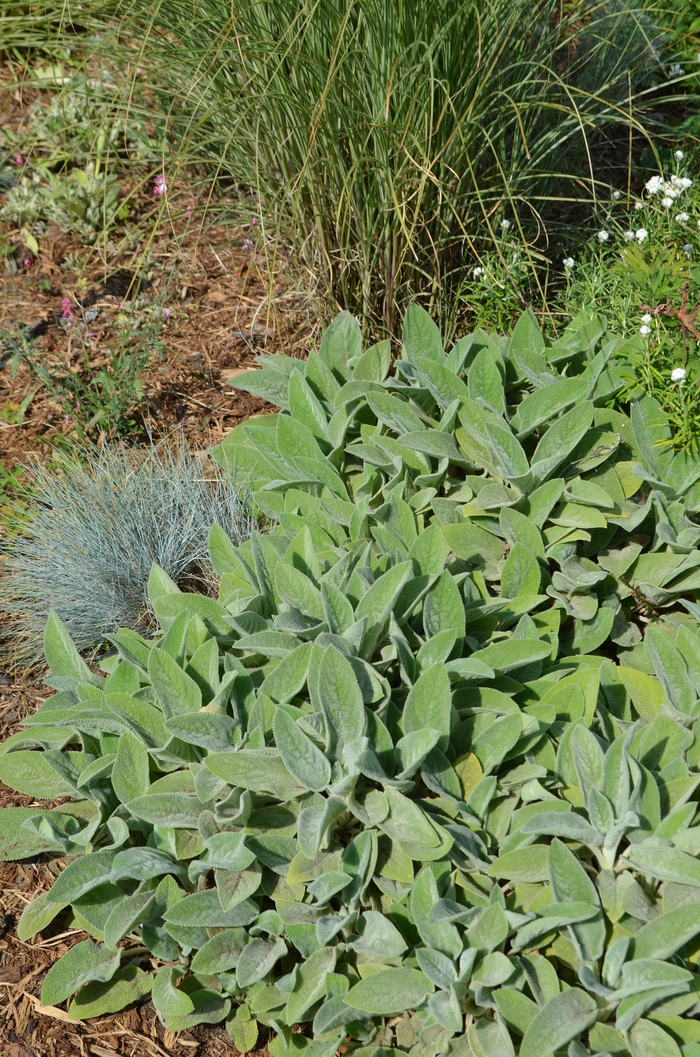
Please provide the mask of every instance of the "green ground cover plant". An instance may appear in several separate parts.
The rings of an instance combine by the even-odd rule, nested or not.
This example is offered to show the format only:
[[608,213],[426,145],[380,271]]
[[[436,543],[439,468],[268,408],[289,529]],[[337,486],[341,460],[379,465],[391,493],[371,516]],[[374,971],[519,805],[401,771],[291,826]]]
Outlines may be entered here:
[[357,321],[342,313],[306,362],[270,355],[236,385],[263,394],[283,410],[237,426],[214,454],[274,524],[236,547],[217,524],[209,533],[209,556],[220,577],[219,600],[181,591],[158,566],[151,571],[148,594],[161,629],[149,638],[119,630],[98,675],[84,664],[56,614],[49,617],[44,644],[55,693],[1,749],[0,779],[27,796],[68,798],[54,812],[17,807],[0,812],[3,857],[58,852],[70,861],[51,889],[27,907],[18,926],[22,939],[37,934],[62,912],[91,935],[52,967],[42,985],[43,1004],[69,1003],[70,1016],[83,1019],[114,1011],[147,993],[170,1030],[225,1021],[239,1051],[255,1047],[260,1023],[273,1032],[272,1057],[298,1050],[331,1057],[343,1041],[364,1057],[399,1049],[420,1057],[536,1057],[631,1053],[635,1057],[694,1057],[700,1047],[697,959],[700,947],[697,791],[700,780],[700,556],[700,458],[695,450],[674,451],[669,424],[657,402],[642,395],[625,414],[608,406],[624,382],[618,366],[623,346],[591,312],[582,314],[552,343],[527,312],[507,339],[474,332],[445,354],[440,333],[425,312],[413,305],[405,317],[401,355],[392,366],[389,342],[364,347]]

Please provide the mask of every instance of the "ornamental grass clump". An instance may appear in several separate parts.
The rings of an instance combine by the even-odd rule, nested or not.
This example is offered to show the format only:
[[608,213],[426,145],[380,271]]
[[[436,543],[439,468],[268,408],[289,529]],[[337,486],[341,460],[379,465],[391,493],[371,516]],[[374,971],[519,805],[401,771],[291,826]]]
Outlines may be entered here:
[[43,634],[49,612],[55,610],[80,649],[100,646],[103,634],[124,627],[146,629],[154,624],[145,589],[151,567],[155,561],[179,584],[215,590],[216,578],[208,559],[207,538],[212,522],[219,522],[237,543],[248,537],[255,522],[245,498],[227,485],[217,465],[192,453],[182,440],[175,446],[164,443],[152,445],[145,455],[116,444],[81,451],[81,461],[63,460],[58,467],[33,466],[25,502],[11,526],[12,530],[0,568],[0,611],[7,619],[2,661],[9,664],[36,663],[43,655]]
[[217,524],[209,536],[210,561],[221,577],[218,600],[182,591],[155,566],[148,592],[160,629],[148,639],[120,630],[98,676],[83,663],[55,614],[47,621],[46,652],[55,693],[1,749],[0,779],[27,796],[69,798],[55,811],[13,807],[0,813],[1,850],[8,859],[56,852],[69,862],[56,883],[25,909],[17,930],[27,940],[61,915],[91,935],[50,968],[42,985],[43,1004],[69,1003],[71,1018],[102,1016],[148,993],[170,1031],[224,1021],[241,1052],[256,1046],[259,1024],[272,1032],[272,1057],[303,1048],[312,1057],[332,1057],[340,1045],[366,1057],[397,1048],[418,1057],[542,1057],[599,1053],[689,1057],[697,1050],[700,934],[700,827],[696,823],[700,754],[699,457],[675,450],[659,405],[642,398],[628,414],[608,408],[623,381],[615,362],[625,349],[592,314],[579,316],[552,345],[526,313],[509,339],[471,333],[445,355],[439,333],[424,311],[412,307],[405,320],[403,350],[392,369],[388,342],[364,349],[356,321],[340,315],[307,362],[265,356],[261,370],[236,377],[236,385],[266,394],[282,411],[237,426],[214,453],[249,488],[274,529],[235,546]]
[[[299,266],[321,280],[330,300],[356,312],[379,333],[394,335],[407,302],[419,293],[445,309],[474,260],[475,244],[499,248],[502,223],[539,231],[543,213],[553,201],[597,199],[597,136],[614,137],[622,124],[639,129],[653,120],[644,93],[651,70],[657,69],[661,40],[647,3],[561,5],[557,0],[450,0],[414,4],[389,0],[275,0],[243,0],[233,6],[214,0],[151,2],[124,0],[119,6],[119,41],[107,44],[111,51],[129,34],[143,41],[139,60],[161,98],[182,157],[211,158],[213,170],[235,182],[246,224],[255,215],[267,236],[276,235],[293,246]],[[266,264],[275,269],[275,250],[267,242]]]

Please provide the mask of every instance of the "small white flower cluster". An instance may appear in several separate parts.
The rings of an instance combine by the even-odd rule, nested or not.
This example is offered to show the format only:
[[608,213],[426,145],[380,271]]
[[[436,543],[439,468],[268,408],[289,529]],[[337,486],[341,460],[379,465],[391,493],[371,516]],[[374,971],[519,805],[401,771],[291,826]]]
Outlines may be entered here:
[[652,321],[652,317],[650,313],[644,313],[641,318],[642,325],[640,328],[640,333],[643,337],[647,337],[650,333],[651,328],[648,324]]
[[473,278],[477,279],[483,274],[484,270],[482,266],[478,266],[473,269]]
[[624,231],[624,237],[625,241],[630,242],[634,241],[635,237],[635,233],[631,230]]
[[563,266],[566,271],[572,271],[575,266],[575,262],[572,257],[568,257],[563,259]]
[[662,193],[661,205],[668,209],[671,206],[676,198],[691,187],[693,182],[689,177],[680,177],[674,174],[668,180],[664,180],[661,176],[654,176],[645,185],[647,193],[652,196],[657,194]]
[[606,230],[602,230],[597,233],[597,236],[600,242],[603,243],[607,242],[609,238],[609,234]]
[[684,224],[689,220],[689,214],[682,212],[675,215],[675,221],[679,223]]
[[668,72],[670,78],[676,78],[682,76],[684,71],[680,64],[670,64]]
[[686,372],[684,368],[675,368],[671,374],[671,382],[678,382],[682,384],[686,377]]
[[612,194],[613,199],[617,201],[618,200],[619,200],[621,196],[621,192],[618,190],[614,190]]
[[503,219],[501,222],[501,228],[504,232],[509,230],[511,226],[511,222],[507,219]]

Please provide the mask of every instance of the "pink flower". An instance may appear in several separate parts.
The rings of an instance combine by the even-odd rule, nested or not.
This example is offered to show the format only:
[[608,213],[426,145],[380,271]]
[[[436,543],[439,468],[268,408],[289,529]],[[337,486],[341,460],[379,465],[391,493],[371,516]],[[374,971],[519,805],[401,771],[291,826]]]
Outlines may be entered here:
[[164,308],[163,311],[163,317],[166,319],[170,318],[171,314],[171,309],[169,308]]
[[257,224],[257,218],[253,217],[252,222],[252,226],[256,226]]
[[163,175],[159,174],[154,178],[154,197],[158,197],[167,193],[168,185]]
[[192,213],[192,209],[193,208],[189,207],[188,208],[186,211],[186,217],[189,219],[191,217]]
[[62,318],[71,320],[72,321],[74,317],[73,316],[70,299],[66,297],[62,299],[62,307],[63,309]]
[[25,269],[29,269],[32,265],[33,262],[31,257],[27,257],[23,260],[23,264],[25,268]]
[[15,162],[18,166],[22,166],[24,164],[24,160],[21,154],[18,154],[15,159]]

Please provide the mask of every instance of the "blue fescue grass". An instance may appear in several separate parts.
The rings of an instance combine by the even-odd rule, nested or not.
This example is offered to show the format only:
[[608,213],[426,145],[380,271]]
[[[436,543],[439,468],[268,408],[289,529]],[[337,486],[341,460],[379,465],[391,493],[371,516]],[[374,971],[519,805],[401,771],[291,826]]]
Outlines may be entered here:
[[41,658],[44,627],[50,609],[58,613],[78,646],[85,649],[98,647],[104,634],[123,627],[147,629],[152,623],[145,587],[154,561],[182,588],[214,594],[217,580],[208,558],[207,541],[211,525],[218,522],[234,542],[243,542],[256,523],[246,496],[233,491],[213,463],[180,443],[152,445],[144,455],[120,445],[87,451],[79,464],[65,461],[57,471],[37,465],[32,471],[28,505],[4,553],[0,583],[0,610],[6,619],[3,664],[13,667],[37,662]]

